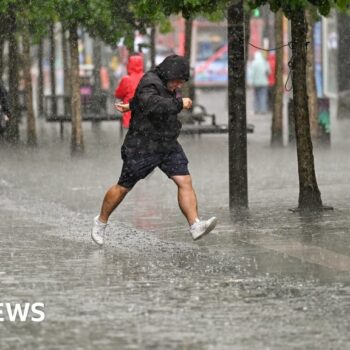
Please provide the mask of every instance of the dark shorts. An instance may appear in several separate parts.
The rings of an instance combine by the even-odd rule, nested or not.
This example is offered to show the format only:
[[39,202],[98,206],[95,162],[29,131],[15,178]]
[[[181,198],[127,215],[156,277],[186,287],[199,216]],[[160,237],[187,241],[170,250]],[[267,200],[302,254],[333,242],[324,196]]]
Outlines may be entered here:
[[139,153],[134,150],[130,150],[124,146],[122,146],[121,153],[123,161],[123,165],[118,184],[124,187],[131,189],[139,180],[143,179],[153,171],[157,166],[169,177],[180,175],[189,175],[188,166],[188,160],[181,146],[176,150],[165,153]]

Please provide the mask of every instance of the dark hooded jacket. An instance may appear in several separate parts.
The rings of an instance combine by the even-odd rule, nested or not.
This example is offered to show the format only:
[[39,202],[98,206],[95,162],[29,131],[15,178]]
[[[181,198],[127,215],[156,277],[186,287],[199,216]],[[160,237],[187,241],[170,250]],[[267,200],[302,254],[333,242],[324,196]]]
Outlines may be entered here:
[[124,141],[124,146],[129,149],[133,149],[138,152],[167,152],[172,150],[176,150],[180,146],[177,141],[182,126],[176,115],[183,109],[182,98],[178,94],[167,89],[166,83],[171,80],[183,80],[187,81],[189,78],[189,65],[186,59],[180,56],[173,55],[167,57],[163,62],[154,69],[147,72],[141,80],[136,90],[134,97],[130,102],[130,106],[132,113],[130,127]]

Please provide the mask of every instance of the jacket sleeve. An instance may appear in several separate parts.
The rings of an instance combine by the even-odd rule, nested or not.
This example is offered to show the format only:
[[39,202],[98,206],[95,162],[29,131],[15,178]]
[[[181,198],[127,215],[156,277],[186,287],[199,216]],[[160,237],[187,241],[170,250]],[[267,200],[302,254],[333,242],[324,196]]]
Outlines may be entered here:
[[182,110],[183,106],[182,98],[171,97],[169,98],[160,96],[158,91],[155,85],[151,84],[144,87],[142,89],[138,94],[140,106],[142,110],[145,114],[165,114],[163,113],[176,114]]
[[129,86],[129,80],[127,76],[123,77],[115,91],[115,97],[120,99],[124,99],[127,95],[129,91],[130,87]]
[[4,113],[8,114],[9,113],[10,113],[9,103],[8,99],[8,95],[6,90],[2,83],[0,81],[0,99],[1,107]]

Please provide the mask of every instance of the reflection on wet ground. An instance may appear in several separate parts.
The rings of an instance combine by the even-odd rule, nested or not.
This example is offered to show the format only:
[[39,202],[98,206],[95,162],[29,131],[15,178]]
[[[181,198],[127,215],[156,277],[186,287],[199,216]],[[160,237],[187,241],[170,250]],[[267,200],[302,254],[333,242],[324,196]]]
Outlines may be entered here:
[[315,155],[318,179],[324,202],[335,207],[334,211],[301,215],[288,211],[297,205],[298,187],[295,151],[293,147],[270,149],[268,141],[269,116],[250,116],[256,127],[256,133],[248,137],[250,209],[244,213],[228,213],[227,137],[223,135],[181,138],[181,142],[188,155],[202,216],[217,215],[219,219],[218,229],[204,240],[192,243],[185,221],[177,207],[175,187],[160,171],[156,171],[133,190],[111,219],[106,246],[100,250],[90,242],[89,233],[92,218],[98,210],[105,190],[118,178],[121,167],[119,149],[121,141],[117,125],[108,124],[94,129],[85,124],[86,153],[85,157],[70,159],[69,154],[69,130],[62,142],[55,126],[40,125],[41,148],[32,151],[23,147],[13,150],[0,149],[2,164],[0,171],[0,302],[45,302],[46,319],[43,323],[5,321],[0,324],[0,349],[272,349],[344,349],[350,346],[350,190],[348,153],[350,142],[344,131],[347,121],[334,125],[334,142],[331,149],[315,149]]

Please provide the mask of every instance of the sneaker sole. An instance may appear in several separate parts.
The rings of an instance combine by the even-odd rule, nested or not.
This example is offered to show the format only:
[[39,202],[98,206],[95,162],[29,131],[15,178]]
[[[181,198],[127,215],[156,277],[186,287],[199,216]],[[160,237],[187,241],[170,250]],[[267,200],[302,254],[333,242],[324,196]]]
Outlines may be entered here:
[[193,239],[195,240],[195,241],[203,237],[212,231],[215,227],[217,223],[217,219],[215,217],[215,219],[201,235]]
[[93,233],[91,233],[91,238],[95,244],[97,244],[99,246],[103,246],[104,243],[100,243],[95,240],[93,236]]

